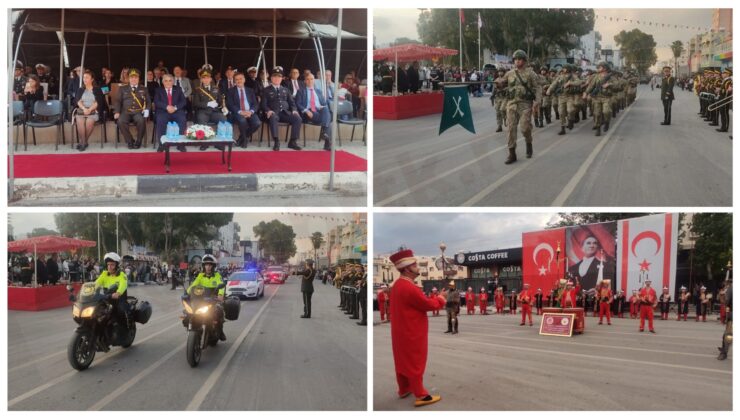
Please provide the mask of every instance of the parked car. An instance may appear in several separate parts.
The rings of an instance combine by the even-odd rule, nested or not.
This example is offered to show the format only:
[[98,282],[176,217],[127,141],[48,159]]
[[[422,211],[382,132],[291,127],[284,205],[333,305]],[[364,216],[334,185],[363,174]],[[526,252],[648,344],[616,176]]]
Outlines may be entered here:
[[238,271],[231,274],[226,282],[226,288],[225,293],[227,297],[234,296],[248,299],[251,298],[258,299],[264,295],[265,282],[263,276],[257,271]]
[[265,270],[263,274],[266,282],[272,284],[284,284],[287,278],[288,274],[286,270],[281,266],[270,266]]

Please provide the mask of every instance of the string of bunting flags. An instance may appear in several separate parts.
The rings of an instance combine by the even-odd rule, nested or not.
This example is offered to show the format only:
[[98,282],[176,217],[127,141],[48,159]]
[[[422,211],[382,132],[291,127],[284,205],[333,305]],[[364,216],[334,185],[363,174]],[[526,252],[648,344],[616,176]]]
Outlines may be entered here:
[[616,17],[612,16],[600,15],[596,14],[595,17],[596,20],[601,19],[617,22],[633,23],[633,24],[650,26],[658,28],[677,29],[685,29],[690,30],[703,31],[707,32],[712,29],[709,27],[695,26],[679,24],[656,22],[655,21],[631,19],[622,17]]

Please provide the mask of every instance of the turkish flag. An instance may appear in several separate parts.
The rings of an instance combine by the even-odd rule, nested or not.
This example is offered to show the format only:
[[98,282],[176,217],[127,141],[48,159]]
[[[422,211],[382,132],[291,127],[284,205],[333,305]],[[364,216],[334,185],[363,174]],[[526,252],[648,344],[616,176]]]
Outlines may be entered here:
[[642,288],[646,279],[652,280],[652,286],[656,291],[668,286],[670,293],[675,293],[676,261],[678,229],[678,214],[668,213],[618,221],[618,252],[617,271],[618,285],[627,293]]
[[[559,279],[564,278],[565,234],[565,228],[559,228],[548,230],[522,233],[522,266],[524,283],[530,284],[530,289],[535,291],[540,287],[544,292],[552,290],[556,286]],[[561,250],[559,256],[557,252],[558,248]]]

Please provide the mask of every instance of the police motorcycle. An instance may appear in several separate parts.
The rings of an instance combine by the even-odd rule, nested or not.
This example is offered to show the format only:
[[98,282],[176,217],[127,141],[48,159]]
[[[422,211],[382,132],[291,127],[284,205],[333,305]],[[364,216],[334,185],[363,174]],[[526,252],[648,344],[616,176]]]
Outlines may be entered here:
[[[146,324],[151,316],[152,306],[146,301],[139,301],[136,297],[126,296],[126,306],[128,310],[116,317],[117,303],[112,297],[118,287],[118,283],[106,288],[99,286],[94,282],[86,282],[81,287],[78,295],[74,296],[74,288],[68,284],[67,289],[70,293],[69,299],[74,303],[72,314],[74,321],[78,324],[68,344],[67,354],[70,365],[75,369],[81,371],[87,369],[94,359],[96,352],[108,352],[111,346],[120,346],[126,349],[132,345],[136,335],[136,323]],[[106,260],[110,258],[107,253]]]
[[186,350],[186,358],[191,367],[197,367],[201,359],[202,351],[211,346],[216,346],[219,340],[219,332],[218,325],[221,310],[227,320],[237,320],[240,309],[240,303],[238,299],[227,298],[222,304],[218,299],[219,290],[225,288],[225,283],[221,283],[216,289],[197,286],[192,289],[190,294],[183,295],[181,299],[184,309],[181,318],[188,332]]

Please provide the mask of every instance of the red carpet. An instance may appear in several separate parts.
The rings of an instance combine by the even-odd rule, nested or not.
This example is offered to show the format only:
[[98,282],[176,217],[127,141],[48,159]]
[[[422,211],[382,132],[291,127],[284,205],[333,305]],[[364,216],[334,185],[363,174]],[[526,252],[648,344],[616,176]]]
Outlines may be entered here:
[[[164,153],[99,153],[20,155],[15,155],[15,178],[97,177],[108,176],[165,175]],[[232,173],[324,172],[328,172],[330,167],[330,153],[323,151],[278,152],[268,151],[233,151],[232,156]],[[226,165],[221,163],[221,152],[179,152],[172,149],[170,175],[185,174],[228,174]],[[338,172],[367,171],[367,163],[364,159],[343,151],[336,151],[335,170]]]

